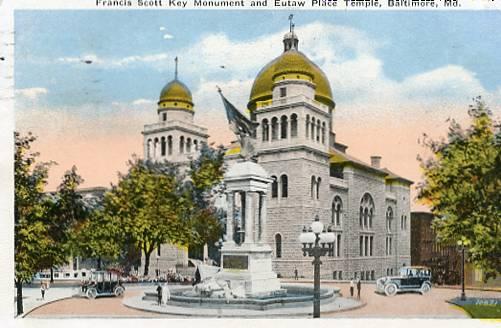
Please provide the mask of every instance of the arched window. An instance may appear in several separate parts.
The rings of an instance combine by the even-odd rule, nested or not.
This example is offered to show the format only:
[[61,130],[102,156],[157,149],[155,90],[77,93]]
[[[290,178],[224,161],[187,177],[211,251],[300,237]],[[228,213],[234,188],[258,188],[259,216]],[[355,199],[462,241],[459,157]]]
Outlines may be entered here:
[[311,181],[311,196],[312,200],[314,198],[314,194],[316,189],[316,177],[314,176],[312,176]]
[[281,118],[280,131],[281,129],[280,137],[281,139],[285,139],[287,138],[288,124],[288,120],[287,116],[283,115]]
[[172,149],[173,151],[172,142],[172,136],[168,136],[167,141],[167,143],[168,155],[172,155]]
[[361,200],[360,207],[360,224],[361,228],[371,228],[372,226],[372,221],[374,214],[374,203],[372,198],[370,194],[366,193],[367,194],[364,194]]
[[195,151],[198,151],[198,141],[197,140],[193,140],[194,147]]
[[269,126],[268,119],[263,119],[262,122],[262,141],[268,141],[269,139]]
[[150,159],[151,159],[152,155],[152,141],[153,140],[149,139],[147,141],[147,149],[146,154],[147,152],[147,158]]
[[322,124],[322,133],[321,140],[322,144],[325,144],[325,139],[326,125],[324,121]]
[[321,178],[319,177],[318,177],[316,185],[316,198],[319,199],[320,191]]
[[166,142],[165,137],[161,137],[161,156],[165,156],[166,154]]
[[305,135],[307,139],[309,136],[309,131],[310,119],[309,115],[306,115],[306,124]]
[[281,258],[282,256],[282,237],[278,232],[275,236],[275,252],[276,258]]
[[342,205],[342,201],[340,197],[338,196],[336,196],[333,201],[332,204],[332,224],[339,226],[341,225]]
[[156,158],[157,158],[159,149],[159,139],[157,138],[154,139],[154,144],[153,157]]
[[185,143],[184,140],[184,136],[181,136],[180,138],[179,147],[179,151],[181,154],[184,153],[184,147]]
[[277,177],[275,176],[273,176],[271,177],[273,181],[272,180],[271,191],[271,197],[273,198],[277,198],[278,196],[278,184]]
[[392,208],[390,207],[388,207],[386,213],[386,226],[387,232],[391,232],[392,230],[393,212]]
[[315,118],[312,117],[311,122],[311,139],[314,140],[315,140],[315,122],[316,122]]
[[187,153],[191,153],[191,138],[187,138],[186,143],[186,149]]
[[317,120],[317,126],[316,141],[319,142],[320,142],[321,126],[321,124],[320,120]]
[[297,115],[296,114],[292,114],[291,117],[290,126],[291,124],[291,137],[297,137],[298,131]]
[[272,140],[277,140],[278,138],[278,119],[275,117],[273,117],[271,121],[272,136]]
[[280,179],[281,187],[281,197],[283,198],[287,198],[288,196],[288,179],[287,175],[283,174],[285,175],[281,175]]

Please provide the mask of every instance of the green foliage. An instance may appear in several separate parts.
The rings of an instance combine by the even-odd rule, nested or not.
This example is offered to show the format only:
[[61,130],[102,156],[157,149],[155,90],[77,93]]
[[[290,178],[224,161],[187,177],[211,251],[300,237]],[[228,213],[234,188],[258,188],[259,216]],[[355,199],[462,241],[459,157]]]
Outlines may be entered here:
[[84,179],[77,173],[77,169],[74,165],[70,170],[66,171],[56,192],[50,195],[46,199],[46,205],[49,209],[47,214],[44,219],[44,223],[48,229],[48,235],[52,242],[46,249],[42,258],[45,267],[50,268],[56,266],[65,264],[70,256],[78,254],[78,247],[74,240],[76,236],[76,229],[87,217],[89,213],[83,201],[82,196],[76,191]]
[[440,242],[456,244],[457,241],[462,240],[470,245],[468,252],[471,261],[486,272],[485,278],[494,277],[501,271],[501,136],[500,126],[494,122],[491,113],[479,96],[470,107],[468,112],[472,122],[468,129],[463,129],[456,121],[452,120],[448,132],[447,140],[432,141],[425,136],[424,144],[433,154],[432,158],[424,159],[418,157],[424,176],[424,182],[418,185],[419,194],[418,198],[431,207],[432,212],[437,216],[433,226]]
[[52,163],[35,163],[39,154],[31,151],[31,145],[37,139],[30,134],[22,136],[15,131],[15,157],[14,159],[15,179],[15,276],[17,282],[28,282],[36,272],[42,265],[41,260],[45,250],[51,243],[51,239],[47,236],[48,230],[43,221],[44,217],[48,211],[44,197],[43,191],[47,181],[49,167]]

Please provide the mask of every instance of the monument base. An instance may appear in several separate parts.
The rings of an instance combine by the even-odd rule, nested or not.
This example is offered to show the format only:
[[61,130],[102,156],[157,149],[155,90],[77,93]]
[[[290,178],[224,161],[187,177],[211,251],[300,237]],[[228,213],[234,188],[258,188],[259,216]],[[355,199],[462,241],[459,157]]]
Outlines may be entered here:
[[215,278],[227,281],[233,293],[240,297],[265,297],[283,295],[286,291],[280,288],[280,282],[276,274],[272,271],[271,248],[267,245],[262,244],[246,243],[239,245],[232,242],[226,242],[221,249],[221,269]]

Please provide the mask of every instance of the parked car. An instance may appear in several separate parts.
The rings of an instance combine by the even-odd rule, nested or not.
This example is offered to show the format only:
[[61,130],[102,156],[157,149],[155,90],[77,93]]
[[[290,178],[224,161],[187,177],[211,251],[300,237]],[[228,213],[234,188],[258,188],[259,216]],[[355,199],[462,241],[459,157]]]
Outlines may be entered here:
[[385,294],[388,296],[393,296],[400,292],[420,292],[421,294],[425,294],[431,290],[431,271],[429,268],[420,266],[410,266],[408,267],[402,267],[399,272],[399,276],[388,276],[377,279],[376,284],[376,292]]
[[125,289],[122,284],[118,273],[113,271],[95,271],[91,273],[90,283],[86,287],[86,296],[90,299],[94,299],[101,296],[115,296],[119,297],[123,295]]

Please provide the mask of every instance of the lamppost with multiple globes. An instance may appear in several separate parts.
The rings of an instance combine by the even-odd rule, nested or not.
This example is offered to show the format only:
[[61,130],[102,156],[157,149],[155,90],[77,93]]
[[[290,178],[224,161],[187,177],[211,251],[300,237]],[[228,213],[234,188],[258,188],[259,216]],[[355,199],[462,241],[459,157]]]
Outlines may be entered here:
[[303,246],[303,255],[313,257],[314,273],[314,287],[313,310],[313,318],[320,318],[320,268],[321,262],[320,257],[328,254],[331,255],[334,253],[334,248],[335,236],[329,227],[327,231],[317,214],[314,221],[309,228],[303,227],[303,230],[299,237],[300,241]]
[[461,262],[461,294],[460,298],[463,302],[464,301],[466,300],[465,289],[465,253],[466,249],[469,244],[469,241],[464,239],[459,239],[461,240],[458,240],[457,244],[462,255]]

